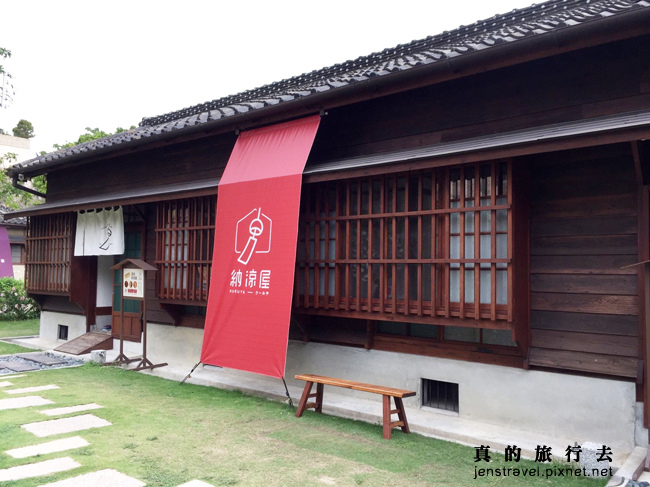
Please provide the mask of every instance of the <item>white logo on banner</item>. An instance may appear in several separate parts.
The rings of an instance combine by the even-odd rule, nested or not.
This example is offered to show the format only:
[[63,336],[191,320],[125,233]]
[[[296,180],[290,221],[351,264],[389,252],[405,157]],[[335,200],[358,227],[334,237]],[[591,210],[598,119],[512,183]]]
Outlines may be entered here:
[[271,248],[272,219],[261,212],[261,208],[255,208],[245,216],[237,222],[235,244],[235,252],[240,255],[237,260],[243,265],[247,265],[254,253],[269,253]]

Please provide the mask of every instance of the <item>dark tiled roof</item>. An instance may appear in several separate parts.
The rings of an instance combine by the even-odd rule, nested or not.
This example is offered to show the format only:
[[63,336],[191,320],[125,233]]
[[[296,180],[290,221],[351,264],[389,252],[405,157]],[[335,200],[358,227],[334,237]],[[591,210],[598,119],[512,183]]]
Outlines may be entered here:
[[382,51],[233,95],[155,117],[144,118],[138,128],[41,156],[14,166],[8,171],[13,174],[38,168],[53,166],[71,157],[132,143],[155,136],[241,115],[268,107],[347,87],[359,82],[392,75],[496,46],[609,17],[635,9],[650,8],[650,0],[551,0],[544,3],[517,10],[447,32]]
[[2,224],[20,226],[26,226],[27,222],[27,217],[23,217],[11,218],[11,214],[14,210],[4,205],[0,205],[0,225]]

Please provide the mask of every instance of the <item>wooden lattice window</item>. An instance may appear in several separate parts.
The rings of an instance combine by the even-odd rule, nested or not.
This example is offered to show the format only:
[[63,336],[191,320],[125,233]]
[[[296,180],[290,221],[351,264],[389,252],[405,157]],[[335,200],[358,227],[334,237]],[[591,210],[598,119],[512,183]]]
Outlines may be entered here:
[[26,287],[29,292],[62,293],[70,293],[71,260],[73,249],[73,229],[75,218],[73,212],[51,215],[30,217],[27,228],[26,243],[27,250],[26,263]]
[[511,171],[509,162],[491,162],[319,184],[305,188],[300,223],[294,306],[299,309],[323,313],[344,311],[354,315],[373,313],[375,319],[395,320],[395,315],[425,318],[432,317],[431,323],[452,324],[459,320],[488,320],[493,324],[498,321],[512,322],[512,198],[509,189]]
[[216,202],[216,196],[206,196],[161,202],[158,206],[156,234],[157,241],[156,250],[156,263],[159,269],[158,276],[158,296],[163,301],[187,305],[207,303],[212,262],[214,237]]

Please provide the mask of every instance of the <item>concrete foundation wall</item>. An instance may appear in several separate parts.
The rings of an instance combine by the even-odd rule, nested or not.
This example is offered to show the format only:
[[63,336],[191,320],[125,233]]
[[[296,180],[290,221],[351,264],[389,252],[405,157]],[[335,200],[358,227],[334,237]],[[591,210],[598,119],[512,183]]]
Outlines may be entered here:
[[23,264],[14,264],[13,267],[13,276],[14,278],[19,280],[24,281],[25,275],[25,265]]
[[68,326],[68,340],[71,340],[86,333],[86,321],[85,317],[81,315],[77,315],[46,311],[42,311],[40,319],[40,338],[47,340],[58,340],[58,325]]
[[[292,379],[296,373],[312,373],[413,390],[418,391],[416,396],[405,400],[406,407],[421,408],[421,378],[445,381],[459,384],[459,417],[468,420],[536,433],[572,439],[580,444],[588,441],[630,451],[635,445],[635,385],[630,382],[520,369],[445,359],[321,344],[289,341],[286,375],[288,384],[300,386],[305,384]],[[180,367],[188,372],[200,359],[203,330],[149,324],[148,355],[154,363],[167,362],[173,367]],[[338,388],[336,393],[367,398],[367,394]],[[441,413],[432,410],[430,414],[439,418]]]

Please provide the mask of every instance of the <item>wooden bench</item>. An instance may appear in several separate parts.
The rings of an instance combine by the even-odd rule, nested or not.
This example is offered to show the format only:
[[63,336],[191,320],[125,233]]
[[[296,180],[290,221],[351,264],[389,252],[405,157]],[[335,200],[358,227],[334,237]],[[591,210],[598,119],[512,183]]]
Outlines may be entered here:
[[[410,432],[403,404],[402,399],[406,397],[414,396],[417,392],[393,388],[316,375],[310,374],[295,375],[295,379],[306,381],[302,396],[300,400],[296,414],[297,417],[301,417],[305,410],[312,408],[318,413],[322,413],[322,405],[324,385],[329,385],[383,395],[383,435],[384,439],[390,439],[392,427],[400,427],[405,434]],[[396,409],[391,410],[391,396],[394,400]],[[391,421],[393,413],[398,415],[398,421]],[[315,394],[311,392],[314,382],[317,385]],[[308,400],[313,398],[315,400],[311,402]]]

